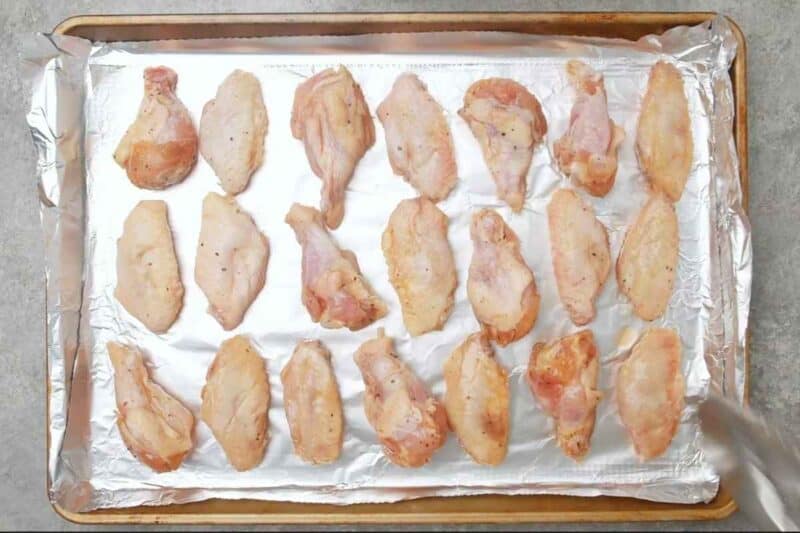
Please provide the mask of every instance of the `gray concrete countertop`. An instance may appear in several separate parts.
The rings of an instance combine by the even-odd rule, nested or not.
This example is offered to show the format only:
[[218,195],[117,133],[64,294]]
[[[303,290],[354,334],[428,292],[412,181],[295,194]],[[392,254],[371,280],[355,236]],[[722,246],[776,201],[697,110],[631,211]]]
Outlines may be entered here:
[[[141,0],[5,1],[0,3],[2,69],[0,73],[0,150],[7,192],[0,196],[0,279],[3,289],[0,310],[0,387],[6,406],[0,413],[0,529],[72,530],[80,528],[63,520],[52,511],[45,494],[45,406],[43,342],[43,251],[34,174],[34,153],[25,119],[27,103],[19,73],[19,43],[26,34],[51,30],[59,21],[76,14],[232,12],[326,12],[354,10],[373,11],[478,10],[517,11],[540,10],[710,10],[727,14],[739,24],[746,35],[749,59],[750,210],[753,229],[754,269],[752,297],[750,396],[752,405],[796,441],[800,438],[800,360],[795,349],[800,343],[800,282],[800,181],[796,175],[800,166],[800,45],[800,4],[791,0],[750,2],[716,0],[663,2],[652,0],[585,1],[443,1],[361,0],[357,2],[330,0],[229,0],[214,2],[198,0],[151,2]],[[690,529],[751,529],[751,523],[739,512],[726,521],[704,523],[621,524],[621,529],[679,530]],[[573,529],[579,524],[547,525],[527,524],[509,529]],[[582,524],[583,528],[606,529],[602,524]],[[460,529],[487,530],[492,526],[473,526]],[[295,530],[294,526],[274,529]],[[449,529],[446,524],[434,528]]]

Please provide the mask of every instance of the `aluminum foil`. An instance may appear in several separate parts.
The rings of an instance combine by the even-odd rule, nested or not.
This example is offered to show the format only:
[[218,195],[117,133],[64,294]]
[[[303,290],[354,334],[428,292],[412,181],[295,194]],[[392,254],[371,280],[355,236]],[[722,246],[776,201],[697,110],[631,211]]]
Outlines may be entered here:
[[[434,495],[529,494],[615,495],[683,503],[709,501],[717,493],[718,477],[700,450],[697,408],[713,386],[742,402],[744,390],[744,351],[750,291],[750,229],[742,210],[736,154],[732,133],[733,101],[728,70],[735,53],[735,41],[724,17],[710,23],[631,41],[485,32],[104,43],[57,36],[38,36],[30,42],[25,61],[33,95],[29,123],[39,155],[38,175],[46,250],[50,498],[68,511],[195,501],[214,497],[337,503],[382,502]],[[545,207],[553,190],[570,183],[558,170],[551,145],[566,130],[574,96],[563,67],[570,58],[582,59],[604,74],[611,118],[626,129],[615,186],[605,198],[586,197],[608,229],[613,256],[617,256],[626,228],[646,199],[646,184],[633,150],[638,114],[652,64],[661,59],[677,64],[685,80],[695,145],[692,173],[677,208],[680,222],[680,261],[675,291],[666,314],[654,324],[677,328],[682,340],[687,403],[674,441],[663,457],[643,463],[636,458],[617,413],[614,391],[616,369],[647,324],[634,316],[611,275],[598,301],[598,316],[590,325],[602,354],[599,387],[602,393],[590,454],[579,464],[564,456],[554,440],[553,423],[532,398],[523,376],[533,342],[551,340],[576,331],[559,301],[551,263]],[[292,201],[318,206],[320,183],[311,171],[300,142],[290,135],[289,118],[295,87],[316,71],[344,63],[361,86],[373,114],[400,72],[414,71],[444,108],[454,137],[460,181],[451,195],[439,205],[450,218],[449,237],[459,270],[456,303],[444,330],[412,339],[406,332],[380,247],[381,232],[398,201],[415,195],[414,190],[390,170],[382,128],[376,119],[377,142],[359,164],[346,196],[346,215],[334,238],[356,253],[365,276],[390,307],[388,317],[361,331],[325,330],[312,322],[300,300],[300,249],[283,219]],[[443,393],[442,365],[447,355],[478,325],[467,299],[465,283],[472,250],[469,234],[470,213],[483,205],[497,209],[520,237],[524,257],[534,271],[542,298],[540,316],[531,334],[496,353],[510,371],[511,429],[508,458],[497,468],[474,465],[452,435],[427,466],[403,470],[387,461],[363,412],[363,383],[351,355],[383,326],[401,356],[439,396]],[[177,93],[197,122],[204,103],[234,67],[250,71],[260,79],[270,120],[265,162],[238,201],[270,239],[271,252],[266,285],[237,329],[227,334],[206,311],[207,301],[192,277],[203,196],[220,189],[211,167],[201,158],[186,181],[163,192],[135,188],[111,155],[135,115],[142,96],[142,70],[161,63],[179,73]],[[152,377],[198,414],[206,371],[222,341],[235,334],[248,334],[267,361],[273,395],[269,415],[271,439],[262,465],[242,474],[232,470],[207,427],[198,421],[195,450],[175,472],[157,474],[137,461],[125,448],[115,424],[113,372],[104,344],[112,339],[136,344],[148,354]],[[510,77],[527,86],[540,100],[550,128],[544,144],[534,153],[524,211],[516,215],[498,201],[476,140],[457,112],[470,83],[489,76]],[[186,292],[181,316],[164,336],[150,333],[114,299],[116,242],[127,214],[138,201],[150,198],[166,200]],[[346,430],[342,458],[329,466],[308,466],[294,456],[283,409],[279,373],[299,339],[321,339],[331,350],[345,408]]]

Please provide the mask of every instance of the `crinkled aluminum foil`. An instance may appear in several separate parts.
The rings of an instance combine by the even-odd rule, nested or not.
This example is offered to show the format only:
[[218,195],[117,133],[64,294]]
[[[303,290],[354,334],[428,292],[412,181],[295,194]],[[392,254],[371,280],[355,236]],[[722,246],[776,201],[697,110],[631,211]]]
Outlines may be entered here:
[[[615,495],[670,502],[708,502],[716,493],[719,479],[700,451],[697,409],[712,383],[741,401],[744,389],[744,349],[750,291],[750,228],[741,206],[737,160],[732,134],[733,104],[729,71],[736,43],[724,17],[711,23],[632,41],[493,33],[406,34],[93,44],[75,38],[41,35],[31,42],[25,60],[33,91],[29,123],[39,155],[38,174],[46,249],[50,498],[68,511],[194,501],[215,497],[341,503],[389,501],[433,495],[558,493],[586,496]],[[566,129],[574,96],[563,69],[568,58],[583,59],[605,75],[611,118],[625,128],[616,185],[606,198],[587,198],[608,230],[615,258],[627,228],[645,199],[646,184],[633,150],[638,115],[650,68],[659,58],[674,62],[684,76],[695,146],[693,169],[678,208],[680,224],[680,263],[675,292],[665,316],[655,322],[680,330],[687,401],[677,436],[663,457],[643,464],[637,460],[617,413],[613,388],[616,371],[632,341],[648,325],[634,316],[611,274],[598,301],[598,317],[590,324],[602,354],[599,388],[603,393],[590,453],[580,464],[564,456],[554,441],[553,424],[531,397],[523,376],[532,345],[576,331],[558,299],[551,263],[545,207],[554,189],[570,185],[555,165],[551,145]],[[357,255],[365,276],[390,306],[388,317],[359,332],[323,329],[312,322],[300,301],[300,249],[283,219],[292,201],[318,206],[320,183],[311,171],[300,142],[290,135],[289,118],[295,87],[314,72],[339,64],[346,65],[360,84],[373,113],[400,72],[416,72],[444,108],[454,137],[460,182],[440,207],[450,216],[449,235],[459,272],[456,304],[444,330],[411,339],[403,326],[398,299],[389,283],[379,238],[396,203],[416,194],[389,166],[382,128],[376,119],[377,143],[363,158],[347,191],[345,219],[334,238]],[[472,249],[468,233],[470,213],[481,205],[496,208],[520,236],[523,254],[534,271],[542,298],[540,315],[532,334],[506,348],[497,348],[499,360],[511,370],[511,431],[508,457],[500,467],[476,466],[452,436],[426,467],[410,470],[394,466],[384,457],[362,410],[363,384],[351,355],[382,326],[395,340],[398,353],[438,394],[443,394],[442,364],[453,348],[478,327],[467,299],[465,282]],[[142,69],[161,63],[179,73],[177,93],[197,122],[203,106],[234,67],[251,71],[260,79],[270,120],[265,162],[238,200],[269,238],[272,250],[265,287],[236,331],[225,333],[206,311],[207,302],[192,276],[203,196],[220,188],[210,167],[202,158],[184,183],[161,192],[136,189],[111,157],[115,146],[135,116],[142,96]],[[263,464],[247,473],[233,471],[205,424],[197,423],[195,450],[177,471],[158,475],[138,462],[125,448],[116,427],[112,369],[104,346],[109,339],[135,343],[148,353],[153,377],[197,413],[206,371],[221,341],[237,333],[249,335],[267,360],[272,390],[269,445]],[[456,112],[470,83],[489,76],[511,77],[527,86],[540,99],[550,127],[546,142],[535,151],[524,212],[515,215],[498,200],[475,138]],[[180,318],[164,336],[150,333],[114,300],[116,242],[128,212],[144,198],[164,199],[167,203],[186,292]],[[330,466],[308,466],[294,456],[284,413],[279,373],[298,340],[318,337],[331,349],[345,407],[346,433],[342,457]]]

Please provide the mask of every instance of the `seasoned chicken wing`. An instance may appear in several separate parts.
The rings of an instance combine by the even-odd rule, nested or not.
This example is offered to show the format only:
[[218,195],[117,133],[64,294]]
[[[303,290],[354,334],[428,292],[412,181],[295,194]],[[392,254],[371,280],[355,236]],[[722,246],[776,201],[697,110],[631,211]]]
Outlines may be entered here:
[[163,189],[180,182],[187,176],[194,166],[197,158],[198,137],[187,109],[175,94],[177,74],[172,70],[164,66],[144,69],[144,96],[136,119],[126,132],[114,153],[114,160],[125,169],[131,182],[138,187],[149,189]]
[[155,333],[164,333],[174,323],[183,305],[184,287],[181,280],[171,232],[168,220],[166,203],[159,200],[140,201],[125,220],[122,234],[117,243],[117,284],[114,295],[130,314],[137,318],[149,329]]
[[432,456],[446,441],[448,429],[447,415],[443,405],[429,393],[425,385],[398,357],[394,351],[391,338],[385,336],[381,328],[377,338],[366,342],[359,348],[354,357],[363,377],[366,389],[364,398],[366,418],[377,433],[387,457],[395,464],[406,467],[419,467],[428,462]]
[[373,291],[361,274],[355,255],[348,250],[340,250],[324,226],[321,213],[316,209],[298,204],[293,204],[285,220],[292,228],[303,251],[302,264],[302,300],[313,321],[327,328],[347,327],[351,330],[359,330],[385,315],[387,311],[385,304]]
[[249,470],[259,465],[263,459],[268,437],[267,432],[268,419],[267,414],[270,402],[270,388],[264,361],[246,337],[237,336],[223,342],[207,373],[206,382],[201,394],[202,399],[201,416],[219,442],[232,466],[239,471]]
[[246,188],[253,173],[261,165],[264,152],[264,141],[268,126],[267,111],[263,101],[260,82],[253,74],[236,69],[223,82],[218,89],[215,97],[204,106],[200,122],[199,135],[200,152],[215,172],[224,191],[235,196]]
[[444,378],[446,386],[444,401],[450,425],[458,436],[463,447],[478,464],[499,465],[506,456],[509,436],[509,387],[507,370],[496,360],[491,344],[483,332],[470,335],[449,357],[444,363]]
[[566,189],[560,189],[554,193],[547,208],[550,236],[552,258],[559,296],[573,323],[580,326],[591,322],[596,314],[594,302],[609,274],[611,263],[609,243],[606,230],[602,223],[598,221],[591,206],[587,204],[573,191]]
[[314,464],[321,464],[333,462],[338,458],[342,448],[343,428],[343,417],[341,401],[338,386],[331,364],[331,353],[318,341],[303,341],[297,345],[291,358],[281,372],[281,377],[286,417],[288,422],[295,452],[304,461]]
[[424,196],[436,202],[445,198],[456,184],[457,174],[453,143],[443,109],[429,94],[425,85],[413,73],[404,73],[397,78],[390,93],[377,109],[377,115],[384,128],[389,159],[394,173],[403,177]]
[[616,393],[620,416],[629,433],[637,454],[643,460],[654,458],[662,454],[669,446],[677,430],[684,404],[684,383],[681,367],[681,342],[675,331],[669,329],[653,328],[646,331],[633,348],[630,356],[620,367],[617,378]]
[[228,331],[240,324],[247,310],[265,284],[269,248],[267,239],[258,229],[250,216],[241,209],[232,197],[225,197],[210,192],[203,201],[202,218],[195,268],[195,280],[210,302],[208,312]]
[[430,200],[424,197],[401,201],[391,215],[382,239],[382,246],[389,272],[389,278],[398,295],[402,307],[404,323],[410,334],[414,336],[442,328],[449,315],[453,305],[453,295],[457,284],[455,265],[452,250],[447,239],[448,217]]
[[533,273],[522,258],[518,237],[495,211],[483,209],[472,215],[471,234],[474,249],[469,271],[467,285],[468,296],[476,317],[489,338],[504,346],[525,336],[532,328],[537,318],[540,300]]
[[687,100],[681,75],[676,67],[668,63],[660,61],[652,67],[639,118],[636,143],[636,150],[641,168],[654,188],[663,192],[674,202],[680,199],[692,165],[693,155],[693,141]]
[[483,156],[496,184],[498,197],[516,211],[521,209],[525,199],[527,175],[535,148],[542,140],[547,131],[547,123],[539,102],[525,87],[510,79],[491,78],[478,81],[471,85],[464,98],[464,105],[458,113],[468,123],[482,150]]
[[140,349],[109,341],[107,348],[114,371],[114,381],[117,411],[117,425],[125,445],[137,459],[159,473],[177,469],[193,447],[194,418],[191,412],[179,401],[150,379]]
[[654,320],[664,313],[673,291],[678,260],[679,240],[677,216],[673,204],[659,192],[650,197],[627,232],[616,266],[616,275],[621,292],[627,296],[633,305],[634,311],[641,319]]
[[344,193],[357,164],[365,153],[374,143],[375,138],[374,127],[367,104],[359,86],[345,67],[341,66],[337,70],[327,69],[306,80],[296,90],[292,112],[291,127],[293,136],[303,141],[308,159],[313,172],[323,181],[320,206],[326,225],[331,229],[339,226],[344,215]]
[[594,196],[605,196],[613,186],[617,169],[617,151],[625,136],[624,130],[609,119],[606,94],[603,77],[586,64],[576,60],[570,60],[566,67],[569,78],[577,94],[570,116],[569,130],[554,145],[554,154],[562,171]]
[[596,389],[598,378],[598,353],[593,334],[590,330],[584,330],[575,334],[564,337],[550,344],[538,343],[533,347],[528,366],[527,379],[532,392],[546,412],[555,419],[557,441],[565,454],[577,461],[589,451],[591,437],[594,428],[596,407],[602,396]]

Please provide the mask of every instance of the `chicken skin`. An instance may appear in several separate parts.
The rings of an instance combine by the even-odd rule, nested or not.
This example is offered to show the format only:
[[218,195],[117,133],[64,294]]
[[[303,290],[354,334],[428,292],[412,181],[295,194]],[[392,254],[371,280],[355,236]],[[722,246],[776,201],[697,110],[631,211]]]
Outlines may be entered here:
[[205,386],[202,391],[201,417],[208,426],[223,449],[228,460],[237,471],[246,471],[259,465],[263,459],[267,442],[268,411],[270,402],[270,389],[264,361],[246,337],[237,336],[223,342],[207,373]]
[[247,186],[251,176],[262,163],[264,151],[264,141],[268,126],[268,116],[263,100],[260,82],[253,74],[237,69],[226,78],[218,89],[215,97],[204,106],[200,122],[199,135],[200,152],[215,172],[224,191],[232,196],[243,191]]
[[366,388],[364,399],[366,417],[378,435],[387,457],[395,464],[405,467],[419,467],[428,462],[432,456],[446,441],[448,429],[447,415],[444,406],[429,393],[425,385],[398,357],[394,351],[391,338],[385,336],[381,328],[377,338],[363,343],[354,356],[355,361],[361,372]]
[[660,61],[652,67],[646,93],[643,100],[637,129],[636,150],[640,166],[654,189],[662,191],[671,201],[676,202],[680,199],[692,166],[693,154],[693,140],[688,105],[680,72],[676,67],[668,63]]
[[483,332],[470,335],[449,357],[444,363],[444,378],[446,386],[444,401],[450,425],[458,436],[460,443],[476,463],[489,465],[500,464],[506,456],[509,436],[509,392],[508,373],[496,359],[491,344]]
[[114,160],[125,169],[131,182],[138,187],[148,189],[163,189],[180,182],[190,173],[197,159],[198,137],[188,111],[176,95],[177,74],[172,70],[164,66],[144,69],[144,97],[135,120],[125,133],[114,153]]
[[340,224],[344,215],[344,200],[345,190],[362,156],[375,142],[374,125],[361,89],[347,69],[341,65],[337,70],[327,69],[306,80],[296,89],[291,120],[291,129],[294,137],[303,141],[308,160],[313,171],[323,181],[320,208],[327,226],[335,230]]
[[669,446],[677,430],[684,405],[684,381],[681,368],[681,342],[675,331],[668,329],[654,328],[646,331],[634,347],[629,357],[620,367],[617,378],[616,393],[620,417],[628,431],[639,459],[646,460],[660,456]]
[[596,389],[598,378],[598,352],[592,332],[587,329],[574,334],[564,337],[550,344],[538,343],[532,349],[526,377],[532,393],[544,409],[555,421],[557,441],[565,454],[575,460],[580,460],[589,450],[591,437],[594,428],[596,407],[602,396]]
[[140,349],[109,341],[107,348],[114,371],[114,382],[117,411],[117,425],[125,445],[137,459],[157,472],[161,473],[177,469],[194,446],[193,440],[194,418],[191,412],[179,401],[150,379]]
[[677,216],[673,205],[663,194],[657,193],[650,197],[627,232],[616,266],[616,273],[620,291],[628,297],[637,316],[645,320],[654,320],[663,314],[670,300],[673,291],[679,254],[679,237]]
[[208,312],[228,331],[241,324],[245,313],[265,284],[269,248],[267,239],[258,229],[250,216],[243,211],[232,197],[225,197],[210,192],[203,201],[202,218],[195,268],[195,280],[209,301]]
[[361,329],[386,315],[387,310],[385,304],[373,291],[361,274],[355,255],[348,250],[340,250],[324,226],[322,214],[316,209],[294,203],[284,221],[293,228],[298,242],[302,248],[302,300],[313,321],[319,323],[326,328],[335,328],[346,327],[353,331]]
[[391,215],[382,239],[382,246],[389,272],[389,278],[399,297],[406,327],[412,336],[418,336],[429,331],[442,329],[452,309],[457,282],[454,257],[447,238],[448,217],[430,200],[425,197],[401,201]]
[[518,237],[495,211],[483,209],[472,215],[471,234],[474,249],[468,275],[467,288],[468,296],[474,312],[483,330],[490,339],[503,346],[522,338],[532,329],[538,314],[540,299],[533,274],[521,255]]
[[569,130],[554,145],[554,154],[562,171],[594,196],[605,196],[613,186],[617,169],[617,151],[625,136],[624,131],[609,118],[606,94],[603,77],[586,64],[576,60],[570,60],[566,67],[569,79],[577,94],[570,116]]
[[127,311],[155,333],[165,333],[176,319],[183,305],[184,287],[182,283],[167,214],[167,204],[159,200],[140,201],[125,220],[122,234],[117,243],[117,283],[114,295]]
[[582,326],[592,321],[595,315],[595,300],[609,274],[611,263],[609,242],[606,230],[602,223],[598,221],[591,206],[587,204],[573,191],[566,189],[560,189],[554,193],[547,208],[550,236],[552,258],[559,296],[574,325]]
[[387,147],[390,163],[395,174],[402,176],[422,195],[435,202],[446,198],[457,182],[457,172],[452,137],[442,108],[427,91],[427,87],[414,74],[404,73],[397,78],[390,93],[377,109],[377,115],[385,130]]
[[342,406],[338,386],[331,364],[331,353],[318,341],[303,341],[297,345],[291,358],[281,372],[285,410],[295,452],[301,459],[312,464],[322,464],[334,462],[340,456],[343,434],[343,419]]
[[539,102],[527,89],[515,81],[499,78],[491,78],[472,83],[464,98],[464,105],[458,113],[467,122],[480,145],[484,158],[496,184],[498,197],[505,202],[515,211],[520,211],[525,200],[527,175],[535,148],[542,140],[547,131],[547,123]]

